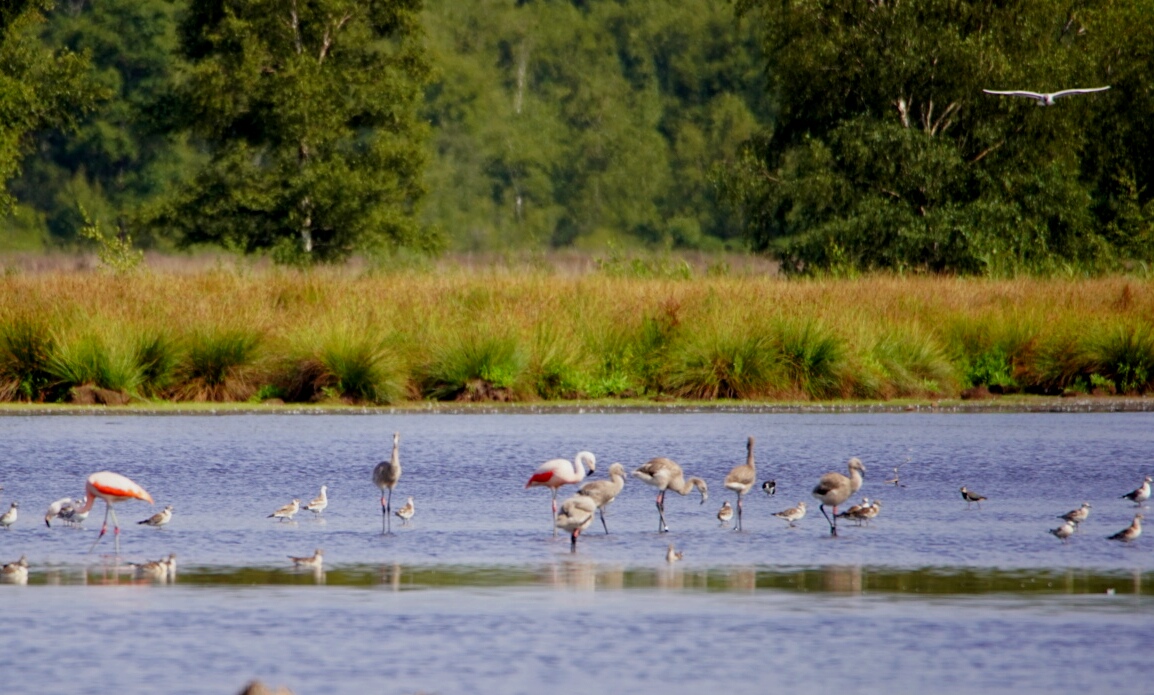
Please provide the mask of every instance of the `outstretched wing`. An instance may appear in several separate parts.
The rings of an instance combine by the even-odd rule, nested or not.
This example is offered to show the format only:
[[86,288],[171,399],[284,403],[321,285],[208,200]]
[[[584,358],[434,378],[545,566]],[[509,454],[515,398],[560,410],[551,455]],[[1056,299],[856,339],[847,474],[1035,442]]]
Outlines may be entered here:
[[1003,96],[1014,96],[1030,98],[1040,101],[1046,99],[1044,94],[1028,91],[1001,91],[982,89],[984,93]]
[[1067,95],[1084,94],[1105,91],[1111,88],[1109,85],[1101,87],[1093,88],[1078,88],[1063,90],[1053,93],[1050,98],[1054,99]]

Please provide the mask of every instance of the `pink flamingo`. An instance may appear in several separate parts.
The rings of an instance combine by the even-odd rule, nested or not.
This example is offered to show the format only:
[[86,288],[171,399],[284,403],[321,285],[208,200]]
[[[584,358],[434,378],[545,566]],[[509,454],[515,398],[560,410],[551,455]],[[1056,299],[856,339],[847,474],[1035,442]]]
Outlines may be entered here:
[[586,478],[586,466],[589,474],[595,473],[596,461],[593,453],[586,451],[582,451],[577,453],[573,462],[565,459],[554,459],[547,461],[539,466],[524,487],[546,486],[552,490],[552,503],[553,535],[556,536],[557,502],[557,493],[560,487],[571,484],[578,484]]
[[106,513],[99,535],[88,552],[91,552],[106,532],[109,515],[113,521],[116,552],[119,556],[119,523],[111,505],[133,499],[141,499],[153,504],[153,500],[150,494],[135,482],[122,475],[107,471],[91,474],[87,479],[86,486],[87,497],[84,506],[76,512],[83,514],[89,511],[98,497],[106,502]]

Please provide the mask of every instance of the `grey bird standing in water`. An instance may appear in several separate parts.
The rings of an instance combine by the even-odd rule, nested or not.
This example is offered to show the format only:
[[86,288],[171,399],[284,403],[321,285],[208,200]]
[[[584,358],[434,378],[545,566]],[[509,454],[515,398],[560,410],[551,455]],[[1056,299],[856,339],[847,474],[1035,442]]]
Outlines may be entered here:
[[[837,507],[845,502],[862,487],[863,479],[862,474],[866,470],[859,458],[850,458],[847,464],[849,476],[843,475],[837,472],[825,473],[812,491],[812,496],[820,501],[819,509],[826,518],[830,526],[830,532],[833,537],[837,535],[836,519],[837,515]],[[825,505],[830,505],[835,516],[831,519],[825,511]]]
[[390,512],[391,508],[391,494],[398,482],[402,472],[399,457],[399,433],[393,433],[393,447],[390,460],[377,464],[373,472],[373,482],[381,490],[382,528],[382,533],[387,534],[391,532]]
[[737,525],[734,529],[739,531],[743,529],[742,521],[743,511],[743,506],[742,502],[743,496],[751,491],[756,482],[756,470],[754,458],[754,437],[750,436],[747,441],[747,461],[743,464],[736,466],[729,472],[724,481],[724,487],[737,493]]

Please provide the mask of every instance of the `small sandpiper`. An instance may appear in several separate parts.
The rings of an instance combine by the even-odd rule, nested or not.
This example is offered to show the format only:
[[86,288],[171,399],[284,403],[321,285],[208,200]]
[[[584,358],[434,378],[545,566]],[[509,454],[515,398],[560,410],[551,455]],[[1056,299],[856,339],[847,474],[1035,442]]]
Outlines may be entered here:
[[300,507],[299,499],[293,499],[290,503],[281,507],[267,517],[268,518],[277,518],[283,521],[287,520],[291,521],[294,515],[299,511]]
[[303,507],[305,509],[312,512],[316,515],[320,515],[328,506],[327,491],[327,485],[322,485],[320,489],[320,494]]
[[28,563],[25,555],[23,555],[17,561],[3,565],[0,569],[0,579],[8,583],[21,584],[26,584],[28,576]]
[[415,513],[415,507],[413,497],[409,496],[404,506],[393,513],[402,519],[402,525],[407,525]]
[[8,511],[7,511],[2,515],[0,515],[0,527],[2,527],[6,530],[10,530],[11,526],[14,525],[18,517],[18,503],[13,501]]
[[682,559],[683,557],[683,552],[676,551],[674,546],[671,542],[668,546],[667,552],[665,558],[668,563],[673,563]]
[[790,528],[795,528],[795,522],[800,520],[806,516],[806,503],[801,500],[795,507],[779,512],[772,515],[787,521]]
[[1077,527],[1089,517],[1091,506],[1089,502],[1083,502],[1080,508],[1072,510],[1058,517]]
[[289,556],[295,566],[301,568],[321,568],[323,564],[323,549],[317,548],[312,556],[306,557],[301,557]]
[[162,527],[169,523],[172,517],[173,509],[172,505],[166,505],[164,509],[144,520],[137,522],[139,524],[147,525],[155,527]]
[[723,501],[723,504],[717,513],[717,517],[723,527],[727,526],[730,521],[732,521],[734,512],[732,507],[728,501]]
[[1068,538],[1075,532],[1075,524],[1068,520],[1058,527],[1047,531],[1065,543],[1066,543]]
[[962,486],[960,490],[962,498],[967,502],[967,508],[969,508],[972,503],[976,503],[980,509],[980,502],[986,500],[986,497],[968,490],[966,486]]
[[1115,540],[1127,543],[1134,541],[1142,534],[1141,521],[1144,517],[1142,514],[1136,514],[1130,526],[1115,534],[1111,535],[1108,539]]
[[1144,506],[1144,503],[1151,497],[1151,484],[1152,480],[1151,476],[1145,476],[1144,481],[1140,487],[1120,497],[1130,500],[1138,506]]

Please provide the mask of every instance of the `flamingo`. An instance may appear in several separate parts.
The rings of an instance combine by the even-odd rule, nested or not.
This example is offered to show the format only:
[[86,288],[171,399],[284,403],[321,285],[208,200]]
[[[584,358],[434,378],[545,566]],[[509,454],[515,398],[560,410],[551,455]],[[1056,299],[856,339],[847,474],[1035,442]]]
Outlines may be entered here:
[[743,529],[742,522],[742,513],[743,509],[742,498],[752,489],[756,482],[756,471],[753,452],[754,444],[754,437],[750,436],[747,442],[747,461],[743,464],[734,467],[727,475],[724,481],[724,487],[737,493],[737,525],[734,529],[739,531]]
[[626,478],[624,467],[619,463],[613,463],[610,467],[608,472],[609,480],[599,480],[586,483],[578,490],[578,494],[590,497],[595,502],[606,534],[609,534],[604,516],[604,511],[622,491]]
[[162,511],[155,514],[144,520],[137,522],[138,524],[156,527],[163,527],[172,519],[173,505],[166,505]]
[[576,552],[577,541],[581,531],[585,530],[592,522],[597,508],[596,502],[591,497],[578,494],[565,500],[562,504],[560,510],[555,519],[555,527],[571,532],[571,552]]
[[[382,534],[391,533],[390,511],[391,507],[391,495],[398,482],[402,472],[399,457],[399,433],[393,433],[393,445],[390,461],[378,463],[375,467],[372,475],[374,484],[381,490]],[[386,497],[386,487],[388,492]]]
[[73,500],[69,497],[65,497],[57,500],[52,503],[47,510],[44,519],[46,526],[50,528],[52,519],[65,517],[66,512],[71,512],[73,505]]
[[[837,516],[837,506],[843,503],[861,487],[863,481],[862,476],[866,469],[858,458],[850,458],[847,464],[849,475],[848,477],[837,472],[830,472],[823,475],[812,491],[812,496],[820,501],[819,509],[825,517],[830,526],[831,535],[837,536],[836,520]],[[834,515],[832,520],[825,510],[825,505],[831,505]]]
[[557,493],[560,487],[571,484],[578,484],[586,478],[586,467],[590,476],[596,471],[596,459],[593,453],[586,451],[581,451],[576,454],[573,462],[563,459],[552,459],[540,464],[524,487],[546,486],[552,490],[552,513],[554,521],[553,535],[556,535],[557,507]]
[[656,505],[659,511],[659,532],[669,532],[664,516],[664,498],[667,490],[672,490],[683,496],[688,495],[696,486],[701,494],[701,504],[705,503],[708,497],[708,489],[705,481],[697,477],[692,477],[686,480],[681,466],[670,459],[662,457],[657,457],[647,462],[632,473],[633,477],[637,477],[647,484],[654,486],[659,490],[656,499]]
[[138,484],[123,475],[107,471],[90,474],[86,482],[86,500],[84,506],[76,511],[81,514],[87,514],[98,497],[106,503],[106,511],[102,527],[97,538],[88,552],[92,551],[106,533],[109,516],[113,519],[116,554],[119,555],[119,524],[112,505],[133,499],[139,499],[154,504],[150,494]]

